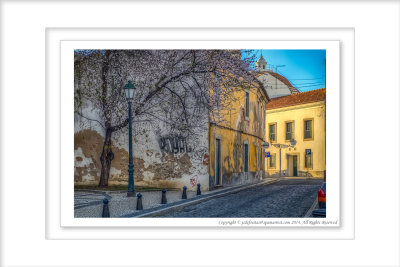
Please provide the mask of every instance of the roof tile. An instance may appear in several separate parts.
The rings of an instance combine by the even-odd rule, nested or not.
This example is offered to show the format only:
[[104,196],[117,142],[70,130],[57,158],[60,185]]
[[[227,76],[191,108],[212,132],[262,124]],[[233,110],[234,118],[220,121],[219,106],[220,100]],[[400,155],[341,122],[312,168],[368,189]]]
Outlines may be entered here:
[[326,97],[326,90],[327,89],[323,88],[321,89],[313,90],[305,92],[297,93],[286,96],[271,99],[266,105],[266,109],[269,110],[284,107],[298,105],[303,104],[320,101],[324,101]]

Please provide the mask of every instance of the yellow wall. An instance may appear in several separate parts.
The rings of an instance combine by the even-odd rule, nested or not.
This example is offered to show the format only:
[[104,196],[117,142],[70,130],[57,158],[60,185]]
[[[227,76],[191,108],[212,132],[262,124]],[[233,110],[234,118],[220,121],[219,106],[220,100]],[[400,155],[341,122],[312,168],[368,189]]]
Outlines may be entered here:
[[[282,162],[281,166],[282,170],[282,175],[293,176],[293,156],[297,154],[297,162],[298,176],[319,177],[323,177],[324,170],[326,169],[325,156],[325,101],[311,103],[269,110],[268,108],[266,118],[266,132],[265,139],[271,144],[290,144],[290,142],[285,140],[286,128],[286,121],[294,121],[294,139],[298,142],[294,148],[282,148],[281,153]],[[279,176],[280,167],[279,149],[271,145],[267,150],[272,154],[276,153],[276,168],[270,168],[269,161],[265,160],[265,167],[267,176]],[[313,119],[313,139],[309,140],[304,139],[304,119]],[[312,153],[312,168],[305,169],[305,149],[311,149]],[[276,142],[269,141],[269,124],[276,123]]]
[[[249,117],[245,118],[245,94],[246,90],[239,90],[234,93],[235,101],[230,102],[229,107],[224,108],[221,112],[223,118],[220,122],[210,123],[209,132],[209,147],[210,155],[209,162],[210,190],[215,186],[216,160],[215,146],[217,137],[221,140],[221,177],[222,183],[218,184],[224,186],[239,184],[250,183],[262,179],[263,159],[263,155],[261,147],[265,133],[265,106],[267,102],[266,94],[259,89],[249,89]],[[248,173],[244,173],[244,143],[248,141],[249,149],[249,168]],[[257,146],[258,148],[258,160],[257,157]]]

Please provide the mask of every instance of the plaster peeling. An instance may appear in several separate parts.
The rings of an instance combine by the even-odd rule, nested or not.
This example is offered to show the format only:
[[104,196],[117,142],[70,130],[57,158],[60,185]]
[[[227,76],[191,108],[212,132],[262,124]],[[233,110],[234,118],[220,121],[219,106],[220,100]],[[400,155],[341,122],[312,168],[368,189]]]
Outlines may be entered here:
[[121,170],[119,170],[113,167],[111,167],[110,170],[110,175],[115,176],[113,175],[117,176],[121,175],[122,171],[121,173]]
[[236,123],[236,129],[238,130],[240,124],[242,120],[242,111],[244,108],[242,104],[241,104],[239,108],[239,113]]
[[82,182],[90,182],[95,181],[95,177],[89,174],[82,176]]
[[77,151],[76,149],[75,152],[75,167],[85,167],[90,166],[91,162],[92,164],[93,162],[91,158],[84,157],[86,156],[84,155],[81,147],[78,147]]
[[146,161],[144,161],[144,168],[147,169],[151,163],[152,162]]
[[148,180],[151,181],[153,179],[154,175],[154,173],[148,171],[144,171],[143,174],[144,180]]
[[[189,181],[182,180],[183,175],[189,177],[194,173],[208,178],[208,166],[202,165],[202,157],[204,153],[208,153],[208,130],[197,132],[200,136],[198,141],[189,144],[196,149],[190,152],[187,151],[175,153],[166,153],[160,149],[159,140],[160,136],[170,134],[167,132],[156,133],[152,128],[137,125],[134,129],[133,156],[133,160],[135,171],[135,182],[141,186],[148,186],[174,188],[180,188],[184,185],[190,185]],[[82,127],[81,130],[75,133],[75,183],[92,184],[99,180],[101,168],[100,157],[104,138],[101,133],[94,130],[87,129],[87,125],[76,125],[77,128]],[[112,134],[112,143],[114,155],[114,159],[111,163],[109,184],[127,183],[128,173],[127,167],[128,163],[128,134],[125,128]],[[204,185],[209,183],[204,180]]]

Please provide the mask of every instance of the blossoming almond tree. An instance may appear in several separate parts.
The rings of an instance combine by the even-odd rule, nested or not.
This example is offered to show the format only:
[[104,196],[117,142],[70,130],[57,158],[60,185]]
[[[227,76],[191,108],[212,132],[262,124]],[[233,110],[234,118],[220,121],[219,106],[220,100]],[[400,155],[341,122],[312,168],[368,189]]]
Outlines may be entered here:
[[[219,114],[222,110],[226,109],[234,99],[234,91],[257,86],[262,86],[250,71],[250,63],[254,61],[254,54],[246,53],[246,57],[241,56],[240,50],[75,50],[75,113],[83,118],[98,123],[104,131],[104,142],[100,158],[101,168],[99,187],[107,187],[111,163],[114,158],[111,143],[113,133],[125,128],[128,124],[127,107],[127,102],[122,88],[128,80],[132,80],[136,87],[136,91],[132,104],[132,111],[135,123],[146,121],[155,124],[162,122],[167,125],[170,131],[182,136],[195,135],[199,128],[208,126],[208,121],[220,122],[224,118]],[[97,118],[93,118],[86,114],[84,107],[89,104],[95,110],[99,112]]]

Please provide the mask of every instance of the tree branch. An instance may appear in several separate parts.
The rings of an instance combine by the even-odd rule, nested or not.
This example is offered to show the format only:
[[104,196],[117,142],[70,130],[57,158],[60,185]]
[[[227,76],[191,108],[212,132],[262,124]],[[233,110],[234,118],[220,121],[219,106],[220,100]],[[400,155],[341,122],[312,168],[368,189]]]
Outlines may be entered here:
[[93,121],[99,123],[99,124],[105,131],[105,128],[101,122],[95,119],[92,119],[87,117],[80,113],[81,112],[76,111],[76,114],[90,121]]

